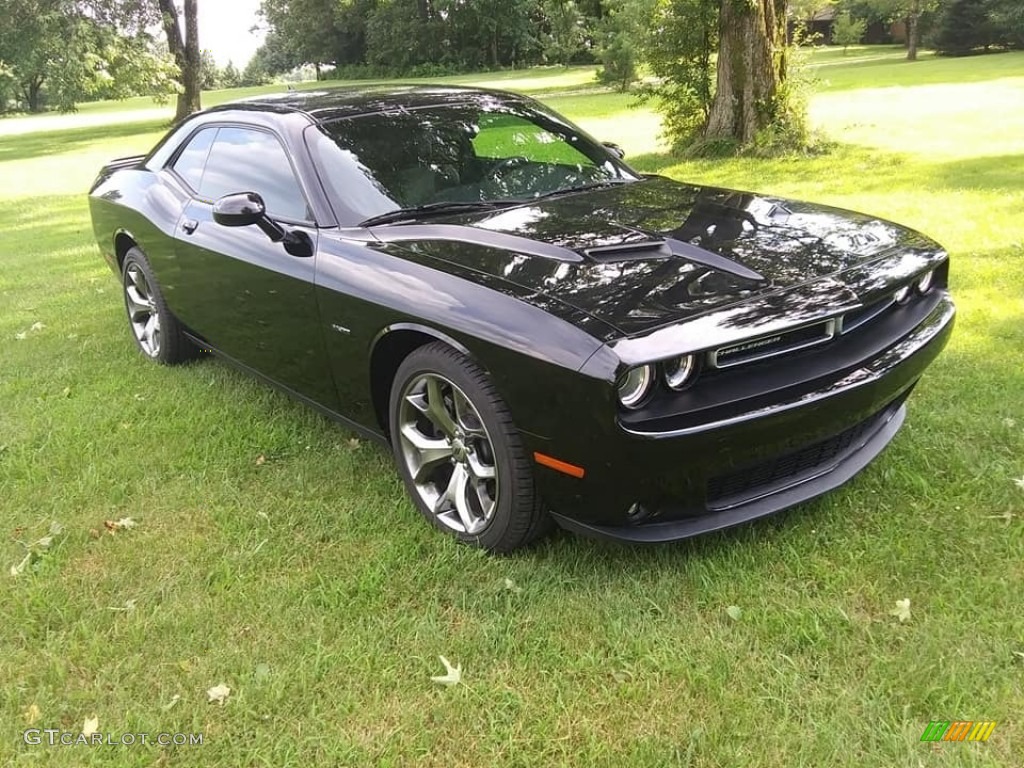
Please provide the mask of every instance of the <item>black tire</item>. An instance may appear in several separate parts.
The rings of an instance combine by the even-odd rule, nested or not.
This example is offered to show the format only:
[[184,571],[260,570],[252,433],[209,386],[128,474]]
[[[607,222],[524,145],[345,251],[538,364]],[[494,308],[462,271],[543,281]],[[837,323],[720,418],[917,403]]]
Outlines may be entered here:
[[[194,358],[197,351],[195,345],[186,337],[180,324],[168,308],[149,262],[144,253],[137,247],[132,247],[126,254],[122,267],[122,293],[129,322],[129,329],[138,349],[147,358],[164,365],[178,365]],[[156,318],[155,327],[148,327],[151,316]],[[145,325],[147,329],[140,330],[140,325]]]
[[[535,490],[533,468],[508,410],[484,371],[466,357],[445,344],[438,342],[418,348],[403,361],[395,375],[389,400],[391,442],[396,464],[410,496],[420,513],[438,528],[452,534],[465,543],[496,553],[506,553],[528,545],[552,528],[552,519],[543,509]],[[446,391],[451,397],[464,396],[475,411],[470,416],[479,418],[485,435],[479,437],[465,436],[468,455],[478,454],[478,464],[486,459],[495,472],[495,491],[491,515],[485,521],[483,513],[473,521],[483,526],[480,530],[459,530],[430,507],[414,477],[408,456],[409,442],[403,442],[401,431],[417,415],[411,402],[421,381],[446,381],[455,387]],[[441,482],[424,484],[439,491],[445,483],[446,462],[453,466],[447,469],[450,478],[460,462],[451,458],[436,465]],[[466,456],[466,482],[480,484],[468,469],[473,460]],[[424,413],[424,424],[429,428],[434,424]],[[463,423],[456,414],[456,430]],[[446,440],[445,435],[437,431],[438,440]],[[445,515],[456,516],[455,510],[449,510]]]

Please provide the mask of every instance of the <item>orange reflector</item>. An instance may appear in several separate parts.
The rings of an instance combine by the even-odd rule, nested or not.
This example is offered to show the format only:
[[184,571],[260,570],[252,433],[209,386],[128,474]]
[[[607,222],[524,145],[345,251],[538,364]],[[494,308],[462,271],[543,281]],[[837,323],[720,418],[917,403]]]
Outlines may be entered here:
[[534,458],[537,463],[576,478],[583,478],[585,474],[584,468],[565,462],[539,452],[534,452]]

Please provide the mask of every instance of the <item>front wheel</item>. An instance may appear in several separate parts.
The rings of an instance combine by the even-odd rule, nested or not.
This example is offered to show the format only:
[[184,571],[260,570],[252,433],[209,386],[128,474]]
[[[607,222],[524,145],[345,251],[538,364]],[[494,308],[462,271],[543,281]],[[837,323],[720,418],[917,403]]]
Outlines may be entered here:
[[168,308],[157,283],[152,268],[143,252],[134,246],[126,254],[122,270],[122,281],[125,306],[131,330],[138,348],[148,358],[166,365],[173,365],[187,361],[194,356],[195,347],[185,336],[180,325]]
[[528,544],[548,529],[551,519],[542,511],[534,489],[532,467],[510,415],[485,373],[467,358],[444,344],[432,343],[413,352],[400,364],[390,396],[390,432],[396,463],[416,507],[433,524],[467,543],[495,552],[508,552]]

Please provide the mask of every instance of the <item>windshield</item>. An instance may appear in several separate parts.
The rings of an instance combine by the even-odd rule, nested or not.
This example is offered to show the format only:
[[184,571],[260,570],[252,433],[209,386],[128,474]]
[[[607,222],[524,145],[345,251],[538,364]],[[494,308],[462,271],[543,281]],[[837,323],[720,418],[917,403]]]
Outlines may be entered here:
[[383,113],[336,120],[309,131],[310,147],[327,188],[355,222],[398,210],[449,203],[494,203],[524,200],[600,183],[633,180],[638,178],[605,148],[559,117],[517,102],[488,101],[483,103],[436,106],[392,113]]

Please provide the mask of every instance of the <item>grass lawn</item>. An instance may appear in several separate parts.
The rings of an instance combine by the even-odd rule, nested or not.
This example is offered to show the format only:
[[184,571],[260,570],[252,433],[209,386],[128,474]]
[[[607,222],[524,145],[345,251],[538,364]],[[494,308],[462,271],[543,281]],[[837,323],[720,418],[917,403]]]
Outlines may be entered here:
[[[733,768],[812,766],[1019,766],[1024,752],[1024,487],[1024,374],[1024,53],[905,63],[892,48],[819,53],[812,119],[840,145],[826,157],[687,162],[663,153],[657,140],[657,117],[622,95],[584,89],[589,70],[553,70],[461,79],[533,91],[601,137],[622,144],[638,168],[679,178],[779,193],[864,210],[919,228],[948,246],[960,315],[954,340],[911,397],[907,426],[878,461],[842,491],[769,520],[669,547],[630,548],[560,534],[515,557],[492,558],[449,542],[417,517],[385,453],[214,360],[169,370],[144,363],[129,340],[118,287],[92,242],[84,192],[102,161],[151,147],[167,119],[145,104],[88,107],[77,118],[31,118],[0,122],[0,522],[0,765],[117,766],[726,766]],[[101,733],[203,732],[204,746],[52,747],[22,744],[26,726],[79,731],[94,714]],[[997,720],[989,743],[928,745],[918,741],[929,720]],[[56,521],[63,528],[17,578],[8,573]],[[463,684],[447,689],[429,679],[443,673],[438,654],[464,667]],[[223,683],[232,689],[224,705],[207,703],[207,689]],[[110,534],[103,522],[133,519],[136,526]],[[891,613],[902,599],[910,599],[909,621]]]

